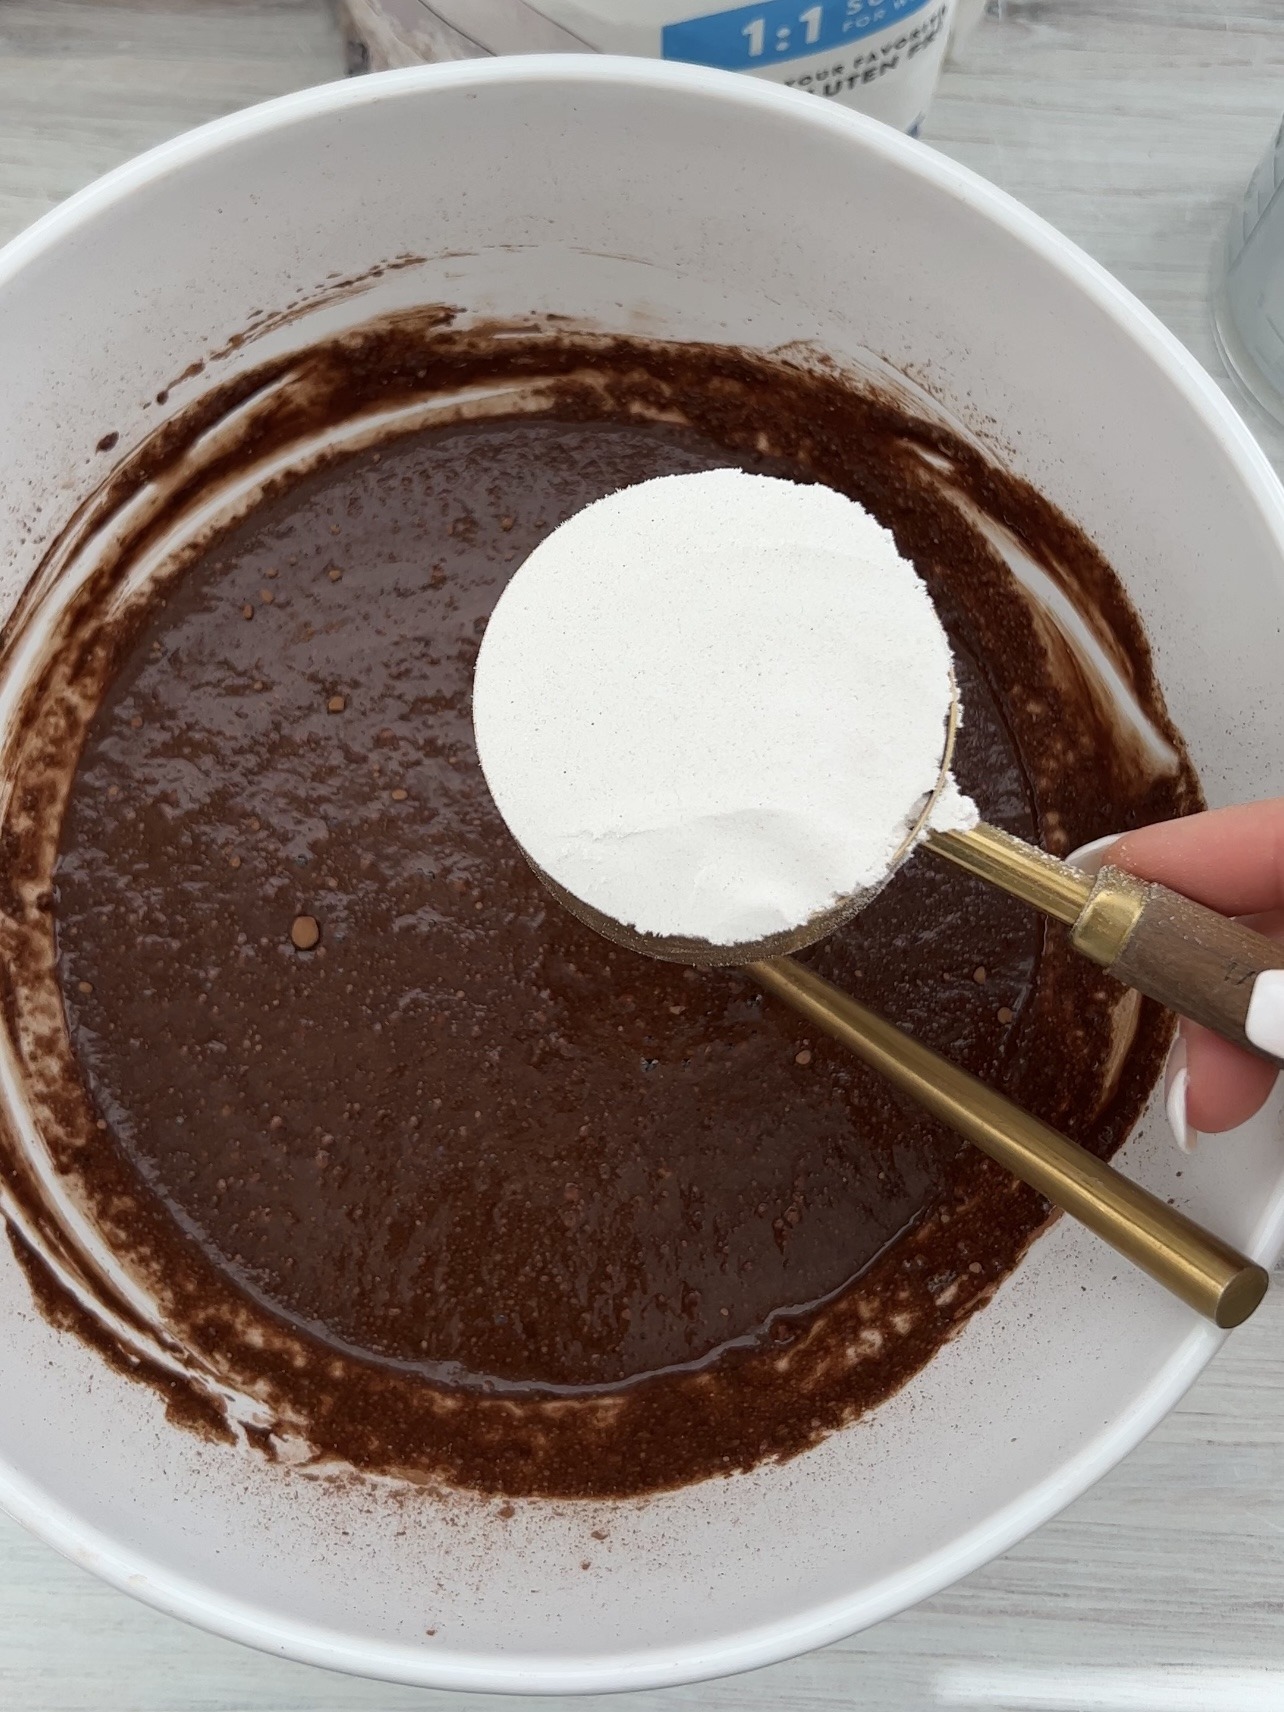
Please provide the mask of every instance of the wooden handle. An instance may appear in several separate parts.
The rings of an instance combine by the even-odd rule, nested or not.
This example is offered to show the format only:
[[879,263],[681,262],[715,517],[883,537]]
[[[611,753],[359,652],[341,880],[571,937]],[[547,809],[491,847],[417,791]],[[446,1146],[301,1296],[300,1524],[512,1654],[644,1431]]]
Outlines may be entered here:
[[1155,883],[1141,881],[1117,869],[1104,868],[1071,935],[1074,945],[1120,980],[1257,1055],[1282,1065],[1279,1047],[1272,1051],[1259,1021],[1249,1033],[1249,1010],[1258,977],[1268,971],[1284,971],[1284,947],[1233,919],[1221,915]]
[[982,824],[964,832],[929,833],[926,846],[952,863],[1028,902],[1068,926],[1074,947],[1125,983],[1273,1063],[1284,1068],[1284,972],[1284,947],[1242,925],[1159,885],[1106,866],[1095,879],[1000,829]]

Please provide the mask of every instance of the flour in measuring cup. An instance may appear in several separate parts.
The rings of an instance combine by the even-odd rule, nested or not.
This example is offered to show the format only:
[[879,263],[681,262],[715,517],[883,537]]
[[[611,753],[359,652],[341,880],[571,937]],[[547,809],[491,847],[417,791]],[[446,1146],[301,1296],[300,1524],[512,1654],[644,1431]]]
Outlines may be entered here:
[[[652,479],[614,493],[574,514],[538,545],[507,584],[488,623],[475,668],[473,715],[479,761],[500,814],[534,865],[583,904],[641,932],[731,947],[794,931],[841,901],[877,890],[908,851],[939,778],[955,680],[949,644],[926,587],[889,533],[858,503],[828,488],[726,468]],[[978,811],[949,780],[930,807],[930,826],[943,830],[975,825]]]

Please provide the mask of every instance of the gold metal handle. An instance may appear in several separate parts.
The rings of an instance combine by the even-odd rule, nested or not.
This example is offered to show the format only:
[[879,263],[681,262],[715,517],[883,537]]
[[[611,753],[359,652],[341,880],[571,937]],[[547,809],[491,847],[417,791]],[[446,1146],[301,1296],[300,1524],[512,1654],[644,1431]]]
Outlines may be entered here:
[[1074,948],[1131,987],[1279,1066],[1282,1059],[1248,1036],[1249,1005],[1258,974],[1284,967],[1284,947],[1250,928],[1154,883],[1107,866],[1094,878],[1002,830],[982,824],[965,832],[929,832],[926,846],[956,865],[1026,901],[1069,927]]
[[746,964],[746,971],[760,984],[857,1055],[925,1109],[1078,1220],[1173,1293],[1223,1329],[1241,1324],[1257,1308],[1269,1284],[1266,1271],[1110,1166],[789,957]]
[[930,831],[923,842],[927,847],[968,872],[1013,894],[1068,926],[1077,921],[1093,892],[1093,878],[1017,837],[983,823],[967,831]]

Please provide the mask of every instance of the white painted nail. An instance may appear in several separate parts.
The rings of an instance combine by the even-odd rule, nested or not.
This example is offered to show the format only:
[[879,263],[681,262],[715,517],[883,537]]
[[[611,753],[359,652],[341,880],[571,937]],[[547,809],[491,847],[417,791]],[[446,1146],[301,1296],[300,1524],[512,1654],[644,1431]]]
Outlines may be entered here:
[[1187,1045],[1184,1036],[1179,1034],[1174,1042],[1169,1054],[1165,1070],[1164,1086],[1165,1108],[1170,1126],[1181,1152],[1189,1153],[1194,1150],[1198,1137],[1187,1116],[1189,1081]]
[[1066,863],[1094,876],[1101,870],[1105,852],[1123,835],[1118,833],[1106,835],[1080,846],[1065,858]]
[[1255,979],[1245,1020],[1245,1033],[1250,1042],[1261,1050],[1278,1058],[1284,1058],[1284,969],[1269,969],[1259,973]]

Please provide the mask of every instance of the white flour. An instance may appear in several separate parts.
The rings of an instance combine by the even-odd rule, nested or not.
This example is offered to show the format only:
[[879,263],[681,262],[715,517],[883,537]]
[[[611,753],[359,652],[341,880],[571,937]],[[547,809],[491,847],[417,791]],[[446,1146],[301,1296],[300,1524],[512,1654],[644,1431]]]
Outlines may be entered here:
[[[800,926],[841,898],[878,886],[938,777],[951,694],[951,654],[927,589],[886,532],[863,508],[830,489],[726,470],[646,481],[585,508],[550,535],[519,568],[495,609],[480,650],[474,686],[474,723],[482,768],[501,814],[532,861],[580,900],[636,930],[733,946]],[[974,825],[977,811],[950,783],[932,816],[936,826]]]

